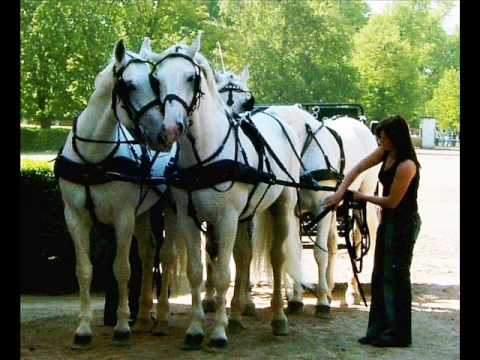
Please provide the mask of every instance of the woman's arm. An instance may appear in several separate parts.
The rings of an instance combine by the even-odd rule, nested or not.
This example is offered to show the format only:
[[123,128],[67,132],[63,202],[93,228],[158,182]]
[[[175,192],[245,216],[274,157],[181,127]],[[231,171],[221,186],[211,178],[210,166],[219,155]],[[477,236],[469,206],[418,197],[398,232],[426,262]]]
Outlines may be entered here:
[[416,165],[413,161],[408,159],[409,160],[402,161],[398,166],[395,173],[389,195],[385,197],[366,195],[360,192],[354,191],[354,200],[364,200],[380,206],[383,208],[396,208],[400,203],[417,171]]
[[326,197],[323,203],[326,207],[334,206],[338,204],[343,198],[348,188],[354,181],[360,173],[378,164],[382,161],[384,154],[385,153],[383,147],[380,146],[370,154],[364,158],[353,168],[348,172],[345,178],[335,193],[330,196]]

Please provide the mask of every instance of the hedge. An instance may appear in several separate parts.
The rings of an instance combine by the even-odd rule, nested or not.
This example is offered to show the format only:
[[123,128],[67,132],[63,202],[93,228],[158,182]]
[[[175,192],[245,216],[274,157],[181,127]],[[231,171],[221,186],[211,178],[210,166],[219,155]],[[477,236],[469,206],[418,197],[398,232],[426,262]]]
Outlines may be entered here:
[[70,128],[55,128],[45,129],[33,127],[26,127],[22,126],[21,129],[21,139],[20,137],[21,152],[33,152],[54,151],[58,151],[63,146],[70,131]]
[[[20,206],[20,225],[21,293],[48,293],[55,294],[76,292],[77,288],[75,272],[75,255],[73,242],[66,227],[64,216],[64,207],[57,181],[53,174],[53,162],[22,160],[21,165]],[[111,263],[114,251],[114,233],[112,228],[108,226],[99,226],[91,232],[91,257],[94,268],[92,287],[94,291],[102,290],[111,273]]]

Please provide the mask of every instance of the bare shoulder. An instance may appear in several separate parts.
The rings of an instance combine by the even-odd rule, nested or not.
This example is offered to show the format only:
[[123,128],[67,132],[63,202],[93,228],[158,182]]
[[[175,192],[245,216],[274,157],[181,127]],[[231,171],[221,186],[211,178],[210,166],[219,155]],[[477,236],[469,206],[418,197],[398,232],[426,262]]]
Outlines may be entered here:
[[417,169],[417,167],[414,161],[410,159],[406,159],[402,161],[401,161],[398,166],[396,172],[396,174],[409,178],[413,177],[416,173]]

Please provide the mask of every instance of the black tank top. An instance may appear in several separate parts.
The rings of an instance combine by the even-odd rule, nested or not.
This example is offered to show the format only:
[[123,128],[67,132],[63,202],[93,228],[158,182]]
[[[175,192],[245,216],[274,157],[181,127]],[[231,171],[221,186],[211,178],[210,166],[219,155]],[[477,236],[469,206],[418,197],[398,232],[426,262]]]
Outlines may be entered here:
[[[392,215],[406,215],[418,212],[417,194],[420,176],[418,166],[414,177],[411,181],[407,190],[397,207],[392,209],[388,208],[383,208],[383,213],[385,216]],[[387,153],[383,159],[383,163],[380,171],[378,177],[383,187],[383,196],[387,196],[389,195],[397,167],[402,160],[396,160],[389,169],[385,170],[384,171],[386,159],[388,155]]]

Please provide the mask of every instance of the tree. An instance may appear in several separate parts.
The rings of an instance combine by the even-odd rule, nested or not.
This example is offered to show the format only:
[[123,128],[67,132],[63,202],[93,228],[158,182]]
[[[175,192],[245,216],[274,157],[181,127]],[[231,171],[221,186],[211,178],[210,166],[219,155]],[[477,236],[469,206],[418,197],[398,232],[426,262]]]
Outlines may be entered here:
[[227,67],[237,72],[241,70],[246,63],[250,63],[250,86],[259,100],[265,103],[281,103],[331,101],[339,102],[357,100],[359,93],[357,86],[357,73],[350,63],[352,44],[352,35],[366,20],[367,6],[361,1],[227,1],[221,2],[221,19],[230,28],[229,35],[222,44]]
[[423,115],[425,103],[432,97],[433,90],[437,85],[445,69],[454,68],[459,68],[459,59],[456,55],[459,48],[459,42],[455,41],[455,37],[449,36],[442,27],[442,22],[454,5],[454,1],[448,0],[439,1],[425,0],[411,0],[409,1],[396,1],[388,14],[393,22],[398,26],[400,33],[400,38],[410,44],[412,55],[417,63],[419,96],[415,112],[416,115]]
[[366,26],[354,36],[354,50],[352,62],[360,74],[360,87],[362,91],[361,101],[364,105],[370,118],[381,119],[392,114],[400,114],[409,120],[413,116],[418,100],[418,90],[417,86],[418,76],[416,59],[412,54],[411,46],[408,41],[401,39],[399,27],[392,22],[389,16],[378,15],[371,18]]
[[21,47],[21,87],[22,117],[31,118],[40,123],[42,127],[49,127],[53,120],[71,119],[85,106],[93,88],[94,79],[111,52],[118,37],[115,30],[121,27],[120,15],[122,8],[110,2],[84,1],[59,2],[51,0],[44,0],[36,8],[31,18],[23,18],[31,23],[25,23]]
[[460,73],[458,69],[450,69],[445,71],[438,85],[433,92],[433,97],[427,104],[427,111],[437,119],[441,129],[452,129],[459,130],[460,120]]
[[209,15],[205,0],[182,0],[171,2],[148,0],[112,0],[108,1],[86,0],[73,0],[62,2],[51,0],[24,0],[22,4],[21,78],[21,86],[22,118],[32,119],[43,127],[49,127],[53,120],[69,123],[85,106],[93,90],[95,76],[104,68],[110,56],[114,45],[119,38],[123,38],[130,50],[137,52],[145,36],[152,37],[154,49],[159,52],[174,43],[193,38],[200,29],[210,34],[202,47],[202,51],[210,52],[214,47],[218,34]]

